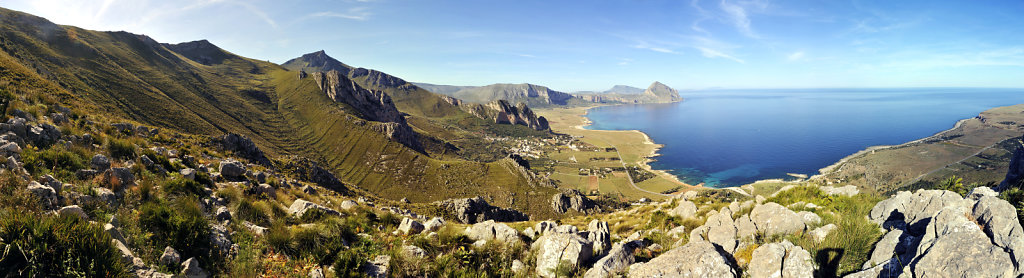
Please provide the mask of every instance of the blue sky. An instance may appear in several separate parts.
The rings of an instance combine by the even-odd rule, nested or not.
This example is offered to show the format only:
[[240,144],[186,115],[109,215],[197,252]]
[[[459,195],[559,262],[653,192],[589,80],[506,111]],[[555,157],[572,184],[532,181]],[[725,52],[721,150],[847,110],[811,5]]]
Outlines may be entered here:
[[0,0],[0,6],[39,15],[58,23],[98,30],[121,30],[148,35],[161,42],[178,42],[206,39],[236,54],[277,63],[320,49],[349,65],[378,69],[411,81],[459,85],[484,85],[494,83],[534,83],[565,91],[603,90],[617,84],[644,87],[657,80],[679,89],[728,88],[900,87],[1024,87],[1024,1],[737,1],[733,0],[665,1],[466,1],[372,0],[289,1],[245,0]]

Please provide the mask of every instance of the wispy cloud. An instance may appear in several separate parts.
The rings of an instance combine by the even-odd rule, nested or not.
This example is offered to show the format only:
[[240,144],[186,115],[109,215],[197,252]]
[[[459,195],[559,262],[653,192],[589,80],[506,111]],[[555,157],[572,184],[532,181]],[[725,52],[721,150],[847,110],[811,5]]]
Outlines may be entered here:
[[623,66],[631,64],[634,60],[635,59],[625,58],[621,58],[618,60],[621,60],[617,63],[619,66]]
[[308,17],[328,17],[348,19],[355,20],[364,21],[369,19],[373,14],[365,7],[355,7],[348,9],[345,13],[328,11],[324,12],[319,12],[308,15]]
[[726,0],[721,0],[720,7],[725,13],[730,23],[741,33],[749,37],[755,38],[759,37],[754,31],[751,26],[751,20],[749,19],[747,10],[743,6],[732,3]]
[[792,61],[799,61],[805,58],[805,53],[802,51],[797,51],[787,55],[787,60]]
[[656,45],[641,40],[636,42],[635,44],[631,46],[632,48],[648,50],[662,53],[671,54],[678,54],[675,50],[669,48],[669,46],[665,46],[660,44]]
[[711,58],[722,58],[734,61],[745,65],[745,61],[741,59],[732,56],[724,53],[718,50],[702,47],[696,47],[701,53],[704,57]]

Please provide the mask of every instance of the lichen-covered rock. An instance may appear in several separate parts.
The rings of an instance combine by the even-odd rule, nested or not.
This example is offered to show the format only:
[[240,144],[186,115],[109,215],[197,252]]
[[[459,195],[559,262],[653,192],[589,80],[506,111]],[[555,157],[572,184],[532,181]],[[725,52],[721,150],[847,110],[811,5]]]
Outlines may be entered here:
[[739,217],[734,221],[737,229],[737,238],[740,240],[748,239],[752,239],[756,235],[757,231],[756,225],[754,223],[750,218],[748,213]]
[[199,261],[195,258],[190,258],[181,264],[182,271],[179,275],[189,278],[204,278],[209,277],[209,273],[207,271],[200,267]]
[[709,242],[719,245],[726,253],[733,253],[737,245],[737,229],[731,217],[731,213],[727,212],[725,208],[722,212],[709,216],[704,226],[708,228],[706,238]]
[[454,215],[458,221],[467,224],[472,224],[490,220],[505,222],[526,221],[530,218],[524,213],[511,209],[500,208],[489,205],[483,198],[478,196],[478,197],[462,199],[452,199],[434,203],[442,209]]
[[722,252],[709,242],[700,240],[692,240],[685,245],[672,249],[657,257],[645,263],[637,263],[629,267],[628,276],[633,277],[738,277],[735,265],[730,256]]
[[430,232],[434,232],[438,231],[446,225],[446,223],[443,218],[439,217],[434,217],[429,220],[424,226],[424,230]]
[[539,277],[555,277],[555,270],[561,262],[568,262],[571,267],[581,267],[588,262],[593,254],[592,242],[575,234],[552,233],[540,237],[537,241],[533,243],[532,249],[537,250],[537,261],[536,272]]
[[937,213],[942,208],[953,205],[959,205],[964,199],[958,194],[950,191],[940,190],[919,190],[913,193],[905,191],[901,191],[891,198],[878,202],[871,211],[868,218],[886,228],[893,226],[900,226],[904,225],[908,226],[909,232],[914,235],[921,235],[924,231],[929,219]]
[[391,257],[386,255],[379,255],[370,260],[368,260],[367,263],[363,265],[361,269],[364,275],[368,277],[375,278],[384,278],[388,277]]
[[1012,258],[1002,247],[992,244],[992,241],[976,223],[967,218],[968,213],[965,208],[957,206],[951,206],[940,209],[927,226],[926,231],[917,249],[917,253],[913,260],[903,270],[904,274],[912,274],[916,277],[1015,277],[1015,266]]
[[45,209],[49,209],[57,207],[59,205],[56,192],[52,187],[46,186],[34,181],[31,181],[28,186],[28,191],[32,193],[40,199],[41,206]]
[[219,171],[221,176],[228,179],[235,180],[242,179],[247,171],[245,165],[238,161],[229,159],[227,160],[220,161],[219,166]]
[[336,215],[341,215],[338,211],[304,200],[300,199],[296,199],[289,208],[289,213],[296,216],[300,216],[304,215],[307,211],[312,210],[318,210],[322,211],[327,214]]
[[80,206],[76,205],[70,205],[72,206],[67,206],[60,208],[56,213],[61,216],[66,216],[77,217],[84,220],[88,220],[88,216]]
[[498,223],[492,220],[488,220],[480,223],[475,224],[466,228],[464,234],[472,240],[477,241],[483,240],[484,241],[496,240],[503,243],[508,244],[520,243],[522,240],[519,236],[518,231],[503,223]]
[[750,218],[754,223],[758,231],[768,236],[790,234],[804,230],[805,226],[802,218],[794,212],[774,202],[764,204],[755,206],[749,215]]
[[747,273],[753,278],[770,277],[813,277],[814,271],[813,261],[809,253],[801,247],[794,245],[786,239],[780,243],[770,243],[757,247],[753,252]]
[[628,271],[629,266],[635,262],[634,251],[643,247],[642,241],[629,241],[622,243],[618,243],[612,246],[608,254],[598,260],[584,275],[585,278],[601,278],[610,277],[617,273]]
[[101,154],[95,154],[91,159],[90,166],[91,164],[92,169],[101,172],[108,170],[111,166],[110,159],[105,156]]
[[340,207],[345,210],[350,210],[354,208],[359,205],[357,203],[351,200],[345,200],[341,202]]
[[553,196],[551,205],[555,212],[559,213],[574,212],[589,213],[599,211],[599,209],[594,201],[589,199],[577,190],[565,190],[562,192],[558,193]]
[[595,254],[603,255],[611,246],[611,239],[609,227],[607,222],[594,219],[588,224],[587,235],[587,239],[593,242],[593,249]]
[[696,216],[697,209],[696,205],[692,202],[687,200],[679,200],[677,206],[667,213],[671,216],[683,218],[691,218]]
[[424,226],[417,221],[407,217],[402,219],[402,221],[398,228],[397,232],[401,234],[408,235],[413,235],[418,234],[424,230]]
[[834,224],[828,224],[817,228],[813,230],[809,233],[814,240],[819,243],[823,241],[831,231],[838,227]]
[[180,255],[175,249],[170,246],[167,246],[159,259],[160,263],[167,266],[177,266],[180,262]]

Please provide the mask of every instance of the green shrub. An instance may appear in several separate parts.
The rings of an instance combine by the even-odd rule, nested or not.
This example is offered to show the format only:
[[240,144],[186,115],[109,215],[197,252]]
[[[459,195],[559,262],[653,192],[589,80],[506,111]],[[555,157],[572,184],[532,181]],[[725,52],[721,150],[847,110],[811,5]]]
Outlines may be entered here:
[[265,208],[256,204],[247,198],[242,198],[236,207],[236,212],[235,216],[239,219],[252,222],[258,225],[265,225],[269,224],[271,219]]
[[124,140],[112,138],[108,140],[108,144],[107,148],[113,158],[128,160],[134,159],[136,155],[136,150],[135,145],[131,142],[127,140]]
[[111,238],[98,226],[76,217],[65,216],[61,217],[43,216],[18,212],[13,214],[2,210],[0,214],[0,238],[4,239],[0,246],[0,272],[13,277],[129,277],[120,254],[111,243]]
[[204,266],[210,265],[211,251],[211,243],[209,239],[210,228],[195,198],[188,198],[180,198],[171,206],[155,202],[150,202],[141,206],[139,218],[139,225],[152,235],[150,239],[151,247],[161,249],[165,246],[170,246],[179,251],[182,258],[198,257]]
[[86,168],[86,155],[83,150],[76,148],[68,149],[61,146],[38,151],[31,148],[26,148],[22,153],[22,161],[26,170],[35,175],[48,174],[52,174],[60,179],[67,180],[76,179],[74,173],[78,170]]
[[176,196],[200,196],[204,195],[204,186],[196,181],[182,178],[179,178],[170,180],[164,183],[163,189],[165,194]]
[[338,253],[337,258],[334,263],[335,276],[340,278],[359,277],[364,277],[360,269],[363,263],[369,259],[367,255],[356,249],[348,249]]

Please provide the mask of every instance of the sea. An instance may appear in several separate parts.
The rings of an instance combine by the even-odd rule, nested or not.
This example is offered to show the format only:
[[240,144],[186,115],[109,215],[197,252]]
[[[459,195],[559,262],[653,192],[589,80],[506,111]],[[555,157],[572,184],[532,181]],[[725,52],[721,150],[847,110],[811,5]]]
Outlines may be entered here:
[[589,109],[587,117],[593,122],[585,128],[599,130],[639,130],[647,134],[654,142],[665,145],[650,164],[653,169],[664,170],[691,184],[703,184],[709,187],[732,187],[766,179],[792,179],[789,173],[811,175],[849,155],[872,146],[900,144],[930,136],[953,127],[957,121],[978,116],[980,112],[997,107],[1024,103],[1024,89],[940,88],[903,88],[899,89],[798,89],[685,91],[680,93],[685,101],[668,104],[645,104],[606,106]]

